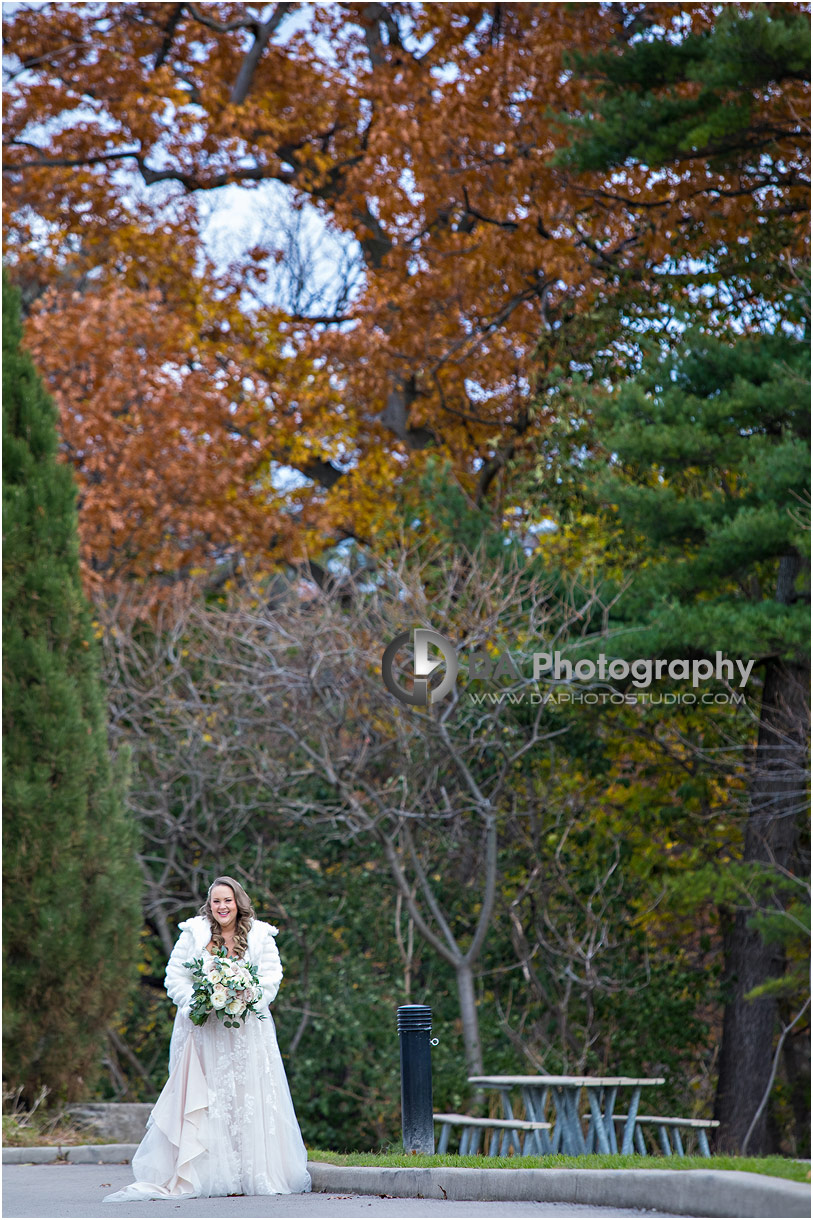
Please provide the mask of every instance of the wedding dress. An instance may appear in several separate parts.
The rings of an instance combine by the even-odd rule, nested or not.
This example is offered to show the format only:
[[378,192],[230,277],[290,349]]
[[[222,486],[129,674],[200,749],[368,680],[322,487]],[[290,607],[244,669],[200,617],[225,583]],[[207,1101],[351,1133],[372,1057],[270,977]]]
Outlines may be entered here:
[[297,1193],[311,1190],[306,1149],[302,1141],[268,1005],[275,995],[283,975],[272,926],[255,920],[249,932],[246,960],[256,965],[264,997],[258,1006],[265,1019],[251,1013],[237,1028],[227,1027],[212,1014],[202,1026],[194,1026],[187,1013],[193,990],[190,973],[182,963],[206,954],[211,932],[207,918],[197,917],[180,925],[182,932],[170,958],[166,978],[167,991],[178,1007],[170,1047],[169,1078],[151,1113],[145,1136],[131,1162],[136,1182],[104,1199],[107,1203],[181,1196],[192,1197]]

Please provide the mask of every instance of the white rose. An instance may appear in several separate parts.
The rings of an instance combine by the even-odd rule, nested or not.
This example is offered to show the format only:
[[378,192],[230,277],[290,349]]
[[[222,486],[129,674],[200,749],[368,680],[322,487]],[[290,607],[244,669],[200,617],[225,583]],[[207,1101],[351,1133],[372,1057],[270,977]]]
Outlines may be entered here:
[[234,1016],[241,1015],[244,1010],[244,1003],[239,997],[235,996],[225,1005],[225,1010],[228,1015]]
[[217,984],[212,991],[211,998],[212,1007],[217,1010],[222,1009],[226,1006],[229,999],[228,992],[221,984]]

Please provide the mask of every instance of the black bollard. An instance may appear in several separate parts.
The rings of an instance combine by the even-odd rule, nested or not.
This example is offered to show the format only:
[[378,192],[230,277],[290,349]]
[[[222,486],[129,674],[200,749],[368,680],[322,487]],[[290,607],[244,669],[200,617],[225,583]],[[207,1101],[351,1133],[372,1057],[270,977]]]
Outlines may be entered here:
[[424,1005],[404,1005],[397,1009],[397,1024],[400,1041],[402,1132],[405,1151],[433,1155],[434,1151],[434,1136],[430,1037],[431,1029],[431,1008]]

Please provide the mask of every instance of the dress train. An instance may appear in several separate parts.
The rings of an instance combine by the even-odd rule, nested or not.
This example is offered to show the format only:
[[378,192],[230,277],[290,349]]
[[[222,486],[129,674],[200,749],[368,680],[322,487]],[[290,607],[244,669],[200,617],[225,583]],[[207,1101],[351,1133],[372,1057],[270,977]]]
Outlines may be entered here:
[[301,1138],[271,1016],[261,1020],[251,1015],[238,1029],[227,1028],[213,1016],[200,1028],[179,1012],[173,1037],[170,1076],[149,1118],[146,1133],[131,1163],[136,1182],[104,1199],[110,1203],[173,1197],[208,1197],[235,1194],[258,1195],[308,1192],[312,1186],[307,1169],[307,1153]]

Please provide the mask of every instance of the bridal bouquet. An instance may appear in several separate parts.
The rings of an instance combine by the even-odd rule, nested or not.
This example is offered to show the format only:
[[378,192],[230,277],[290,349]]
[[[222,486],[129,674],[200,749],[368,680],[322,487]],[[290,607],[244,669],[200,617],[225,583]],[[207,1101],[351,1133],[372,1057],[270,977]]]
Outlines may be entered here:
[[265,1017],[255,1007],[263,994],[255,966],[231,959],[224,946],[208,962],[199,957],[183,965],[192,971],[194,986],[189,1018],[195,1025],[202,1025],[212,1013],[228,1027],[237,1027],[251,1011],[261,1019]]

